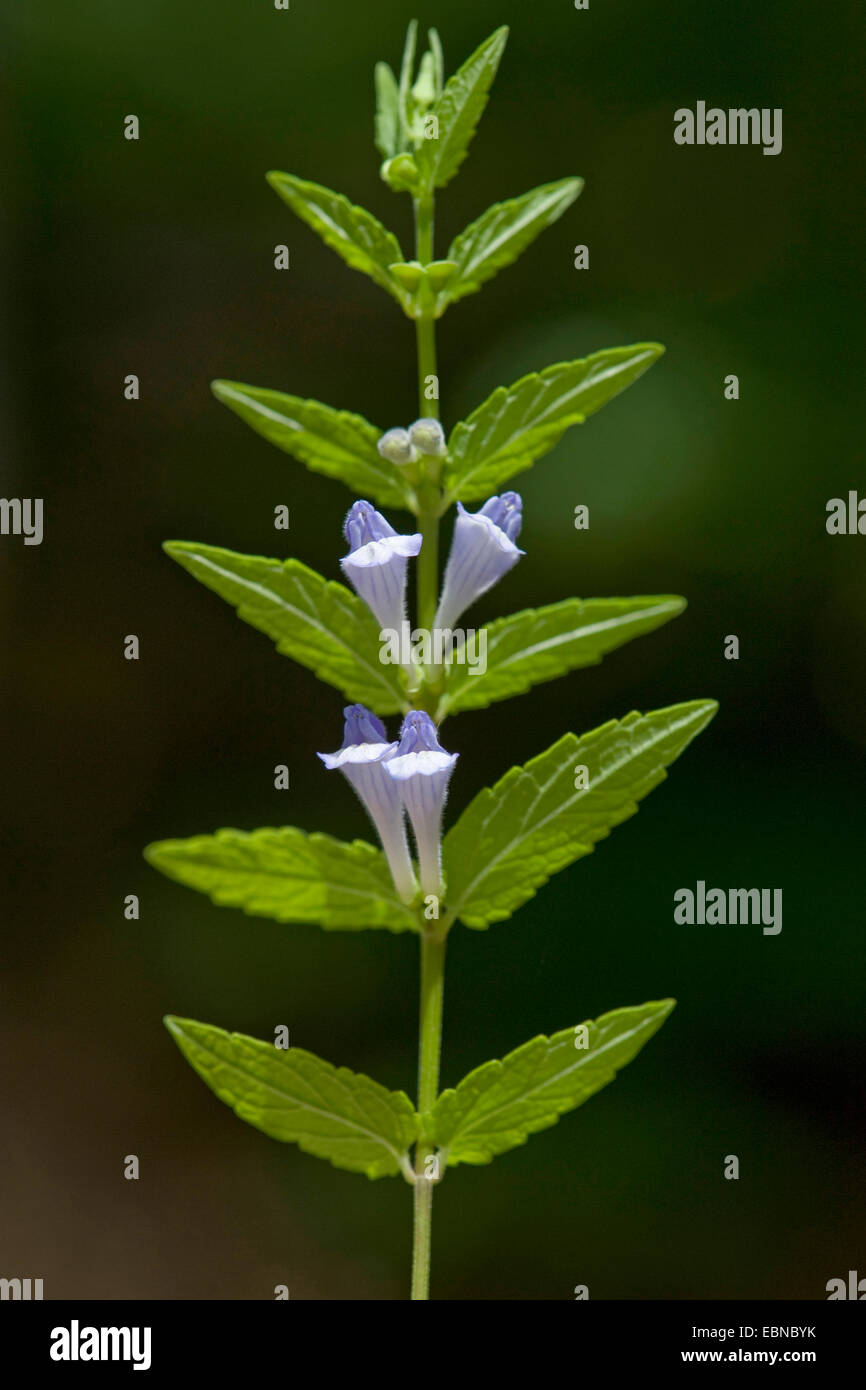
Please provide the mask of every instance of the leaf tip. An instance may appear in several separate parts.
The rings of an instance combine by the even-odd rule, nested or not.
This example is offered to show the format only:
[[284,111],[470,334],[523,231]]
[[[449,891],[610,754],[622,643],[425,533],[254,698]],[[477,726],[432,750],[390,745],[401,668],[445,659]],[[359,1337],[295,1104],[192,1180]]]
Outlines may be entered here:
[[265,179],[269,186],[281,196],[286,186],[292,187],[294,181],[291,176],[282,171],[272,170],[265,173]]
[[712,698],[695,698],[666,708],[662,710],[652,711],[652,715],[673,715],[682,716],[688,723],[698,725],[689,735],[689,741],[709,723],[718,711],[720,702]]
[[487,47],[492,58],[494,75],[497,69],[510,34],[510,26],[503,25],[494,30],[482,48]]
[[707,720],[713,718],[718,711],[719,707],[719,702],[713,698],[698,699],[694,703],[695,709],[702,709],[706,714]]
[[711,698],[700,698],[686,703],[682,708],[691,722],[692,726],[688,736],[689,742],[707,727],[719,710],[719,702]]
[[210,389],[213,395],[218,401],[236,409],[238,400],[245,404],[243,397],[244,389],[241,384],[227,379],[214,379],[210,384]]

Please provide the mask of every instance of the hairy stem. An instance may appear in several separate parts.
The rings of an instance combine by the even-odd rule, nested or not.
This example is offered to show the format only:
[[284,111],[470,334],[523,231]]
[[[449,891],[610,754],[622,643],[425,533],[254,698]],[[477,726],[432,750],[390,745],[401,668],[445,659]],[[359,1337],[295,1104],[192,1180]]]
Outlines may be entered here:
[[[423,539],[418,565],[418,627],[430,630],[437,606],[438,588],[438,521],[441,499],[438,482],[430,475],[419,487],[419,523]],[[438,384],[435,321],[432,301],[416,319],[417,362],[419,417],[438,418]],[[414,201],[416,258],[423,266],[433,258],[434,196],[430,190]],[[436,378],[434,391],[430,393],[431,378]]]
[[[446,934],[438,930],[438,922],[430,923],[434,930],[421,933],[421,966],[417,1109],[423,1115],[431,1110],[438,1096],[442,1022]],[[430,1171],[431,1143],[423,1133],[416,1144],[411,1299],[416,1302],[429,1299],[433,1189],[439,1175]],[[418,564],[418,628],[431,629],[438,601],[438,537],[441,496],[437,478],[430,476],[419,489],[419,525],[423,538]],[[432,301],[416,320],[419,417],[439,417],[435,322]],[[434,201],[432,190],[415,199],[416,258],[423,266],[433,259]]]
[[[444,934],[424,932],[421,938],[421,991],[419,1037],[418,1094],[417,1109],[423,1115],[431,1110],[438,1096],[442,1024],[446,938]],[[438,1175],[428,1167],[431,1159],[435,1161],[432,1144],[422,1132],[415,1151],[414,1220],[411,1299],[415,1301],[429,1299],[431,1251],[432,1199]]]
[[422,192],[414,201],[416,244],[416,259],[424,266],[433,259],[434,215],[434,194],[431,188]]
[[416,1176],[413,1187],[413,1243],[411,1301],[429,1301],[433,1183],[426,1178]]
[[418,583],[418,627],[429,631],[432,627],[438,600],[438,541],[439,521],[435,512],[425,510],[419,514],[419,526],[423,539],[421,549],[418,556],[417,577]]
[[[429,305],[422,301],[423,311],[416,321],[416,338],[417,344],[419,417],[438,417],[438,380],[433,393],[429,392],[430,378],[437,378],[437,367],[434,308],[431,295]],[[424,266],[433,259],[434,236],[434,198],[431,190],[414,201],[415,223],[416,259]]]
[[427,394],[430,377],[437,377],[437,360],[435,340],[435,320],[431,314],[416,319],[416,335],[418,362],[418,385],[419,417],[438,418],[439,413],[438,390],[438,380],[435,384],[436,394],[429,398]]

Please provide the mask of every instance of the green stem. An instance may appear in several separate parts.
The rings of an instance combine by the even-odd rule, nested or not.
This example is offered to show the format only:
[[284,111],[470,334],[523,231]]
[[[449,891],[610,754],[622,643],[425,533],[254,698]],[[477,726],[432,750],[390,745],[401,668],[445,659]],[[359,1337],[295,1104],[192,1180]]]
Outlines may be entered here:
[[413,1188],[413,1245],[412,1268],[411,1301],[429,1301],[431,1249],[432,1203],[433,1184],[428,1178],[416,1177]]
[[419,417],[428,418],[439,418],[438,385],[437,383],[437,395],[428,400],[426,393],[429,377],[438,377],[435,338],[435,320],[431,313],[416,320],[416,335],[418,362],[418,387]]
[[[422,1116],[431,1111],[438,1097],[442,1023],[446,935],[436,921],[430,930],[422,931],[417,1109]],[[434,1145],[422,1131],[415,1149],[414,1207],[411,1300],[429,1300],[433,1189],[439,1175],[428,1176],[427,1167]],[[437,476],[430,474],[419,488],[419,525],[423,538],[418,565],[418,627],[431,629],[438,600],[438,538],[441,497]],[[433,299],[416,320],[419,417],[438,418],[438,378]],[[424,266],[433,259],[434,233],[434,201],[431,189],[415,199],[416,259]],[[430,377],[437,377],[434,399],[427,399]]]
[[423,1114],[431,1110],[436,1101],[438,1094],[444,988],[444,969],[446,938],[439,931],[425,932],[421,934],[421,973],[420,1036],[418,1078],[418,1111]]
[[438,516],[435,510],[424,510],[419,515],[419,526],[423,538],[417,566],[418,596],[418,627],[430,631],[432,627],[438,601],[438,555],[439,525]]
[[[423,932],[421,939],[421,984],[418,1083],[418,1111],[422,1116],[431,1110],[438,1096],[444,986],[444,971],[446,936],[438,932],[434,933]],[[428,1159],[432,1156],[433,1145],[422,1132],[417,1144],[415,1155],[413,1253],[411,1300],[416,1301],[428,1300],[429,1296],[433,1188],[438,1176],[428,1176],[425,1170]]]
[[[418,585],[418,627],[429,631],[432,627],[438,600],[438,538],[441,497],[438,482],[432,474],[428,474],[419,487],[419,525],[423,538],[417,569]],[[416,320],[418,395],[419,417],[439,418],[437,355],[432,301],[430,305]],[[434,198],[432,191],[423,194],[414,201],[416,258],[423,266],[433,258],[434,214]],[[436,392],[432,399],[426,398],[430,377],[437,377]]]
[[[435,337],[435,321],[431,296],[431,303],[424,308],[424,313],[416,319],[416,333],[418,364],[418,383],[419,417],[438,418],[438,382],[435,397],[428,400],[426,393],[428,378],[438,376]],[[433,260],[434,238],[434,200],[432,192],[422,194],[414,203],[415,222],[416,258],[423,266]]]
[[433,258],[434,218],[434,197],[433,190],[424,192],[414,200],[416,243],[416,259],[423,265],[428,264]]

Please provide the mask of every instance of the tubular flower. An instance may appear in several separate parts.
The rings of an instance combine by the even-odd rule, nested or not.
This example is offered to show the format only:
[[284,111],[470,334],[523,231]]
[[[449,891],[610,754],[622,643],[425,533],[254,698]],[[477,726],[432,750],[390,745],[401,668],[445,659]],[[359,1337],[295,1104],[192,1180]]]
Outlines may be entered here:
[[363,705],[355,704],[344,708],[345,724],[343,744],[335,754],[318,753],[319,757],[329,771],[338,768],[343,773],[363,804],[378,833],[398,895],[406,903],[415,896],[417,888],[407,845],[404,808],[398,786],[386,772],[387,762],[395,756],[398,744],[388,741],[383,723]]
[[425,895],[439,895],[441,882],[441,821],[449,782],[458,755],[447,753],[439,744],[434,723],[428,714],[422,711],[411,711],[404,720],[396,753],[385,762],[385,772],[399,789],[413,828],[418,854],[421,889]]
[[513,491],[489,498],[477,513],[468,513],[459,501],[457,505],[458,514],[434,627],[441,629],[453,628],[461,614],[515,565],[523,553],[515,543],[522,525],[522,499]]
[[404,619],[407,575],[407,558],[417,556],[423,543],[421,533],[400,536],[369,502],[361,500],[354,503],[346,518],[344,533],[351,550],[340,562],[344,573],[358,594],[367,603],[382,628],[398,632]]

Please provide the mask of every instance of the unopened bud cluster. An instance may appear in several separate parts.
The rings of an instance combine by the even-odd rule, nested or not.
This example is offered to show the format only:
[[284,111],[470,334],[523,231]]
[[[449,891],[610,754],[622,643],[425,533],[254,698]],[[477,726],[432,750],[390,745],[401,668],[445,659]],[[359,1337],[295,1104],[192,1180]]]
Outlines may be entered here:
[[422,455],[436,457],[442,457],[446,450],[445,434],[439,421],[434,418],[419,418],[408,428],[391,428],[378,440],[378,449],[381,456],[388,461],[396,465],[405,465],[415,462]]

